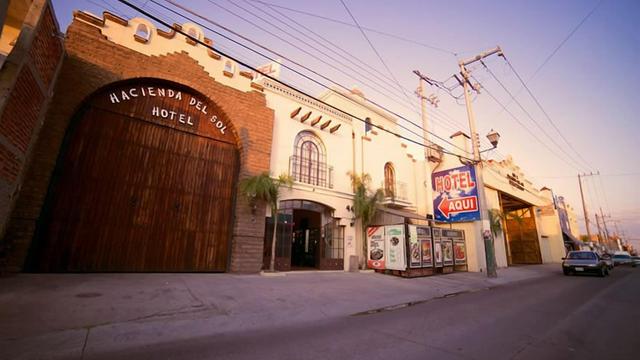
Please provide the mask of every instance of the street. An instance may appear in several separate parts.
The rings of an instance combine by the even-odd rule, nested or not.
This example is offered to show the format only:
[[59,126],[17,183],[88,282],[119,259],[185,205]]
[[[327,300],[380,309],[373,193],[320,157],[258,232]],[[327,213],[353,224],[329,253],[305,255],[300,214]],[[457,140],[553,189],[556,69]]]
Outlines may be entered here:
[[629,268],[616,268],[609,277],[581,276],[564,277],[560,271],[545,277],[429,301],[411,306],[369,314],[354,315],[290,327],[278,327],[257,331],[236,332],[159,344],[148,347],[130,348],[123,352],[97,354],[85,353],[85,359],[310,359],[574,359],[633,359],[639,356],[636,331],[640,313],[637,300],[640,296],[640,270]]

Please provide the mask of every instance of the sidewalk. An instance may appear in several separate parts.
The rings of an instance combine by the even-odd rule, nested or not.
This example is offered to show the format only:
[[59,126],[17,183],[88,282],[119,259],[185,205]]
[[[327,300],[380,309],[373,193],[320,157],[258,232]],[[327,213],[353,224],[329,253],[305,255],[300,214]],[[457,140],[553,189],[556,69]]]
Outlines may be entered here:
[[440,276],[408,279],[373,273],[321,272],[294,272],[281,276],[218,274],[22,274],[8,278],[0,278],[0,359],[60,358],[91,358],[91,354],[124,349],[130,346],[151,345],[165,341],[310,322],[396,307],[463,292],[480,290],[515,282],[546,276],[560,272],[559,264],[511,267],[499,270],[498,279],[487,279],[484,273],[457,273]]

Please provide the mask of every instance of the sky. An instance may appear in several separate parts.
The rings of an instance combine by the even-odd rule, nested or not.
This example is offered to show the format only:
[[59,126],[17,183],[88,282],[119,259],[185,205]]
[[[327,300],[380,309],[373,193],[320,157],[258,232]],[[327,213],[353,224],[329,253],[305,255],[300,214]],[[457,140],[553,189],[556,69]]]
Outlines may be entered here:
[[[633,0],[456,1],[300,0],[195,0],[178,2],[203,17],[238,33],[265,47],[260,49],[244,40],[238,41],[275,59],[283,59],[281,63],[328,85],[328,79],[347,88],[358,86],[368,98],[401,115],[401,123],[414,130],[408,121],[420,124],[419,103],[413,92],[419,83],[413,69],[448,85],[456,84],[451,76],[459,71],[458,62],[498,46],[502,48],[505,58],[493,55],[485,59],[486,68],[478,62],[469,67],[474,80],[481,84],[480,94],[474,95],[473,108],[481,138],[493,128],[501,134],[498,149],[486,152],[487,158],[501,160],[510,155],[536,187],[547,186],[573,206],[580,220],[581,233],[585,233],[577,173],[600,174],[585,177],[583,185],[593,233],[597,232],[594,213],[602,208],[610,231],[619,230],[636,248],[640,248],[640,191],[637,183],[640,178],[640,160],[634,151],[640,138],[639,103],[640,77],[636,69],[640,51],[640,2]],[[429,106],[430,131],[445,139],[458,130],[469,132],[464,102],[436,87],[427,87],[426,93],[439,97],[438,107]],[[99,14],[105,9],[128,18],[142,15],[114,0],[52,0],[61,29],[66,29],[76,8]],[[270,61],[222,37],[232,35],[201,18],[197,20],[212,30],[203,30],[219,49],[255,67]],[[158,4],[178,10],[164,0],[129,0],[168,22],[185,23],[189,21],[162,8]],[[319,94],[323,87],[283,67],[281,79],[312,94]],[[433,141],[448,149],[451,145],[433,137]],[[518,75],[525,82],[533,97],[523,87]],[[296,63],[302,64],[313,72],[297,67]],[[452,91],[454,96],[462,94],[459,88]],[[482,149],[490,147],[484,140]]]

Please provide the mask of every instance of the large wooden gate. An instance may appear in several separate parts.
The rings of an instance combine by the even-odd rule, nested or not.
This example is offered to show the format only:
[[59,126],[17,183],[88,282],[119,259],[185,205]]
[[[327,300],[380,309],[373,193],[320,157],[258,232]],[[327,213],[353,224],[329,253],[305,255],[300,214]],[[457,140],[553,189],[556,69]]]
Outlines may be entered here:
[[238,154],[229,123],[221,119],[217,107],[200,96],[175,84],[147,80],[142,84],[127,84],[117,86],[96,96],[73,122],[59,159],[34,244],[34,269],[44,271],[225,271],[227,267],[238,166]]
[[510,264],[541,264],[542,260],[535,220],[531,207],[527,208],[515,210],[506,213],[506,223],[507,237],[509,246]]

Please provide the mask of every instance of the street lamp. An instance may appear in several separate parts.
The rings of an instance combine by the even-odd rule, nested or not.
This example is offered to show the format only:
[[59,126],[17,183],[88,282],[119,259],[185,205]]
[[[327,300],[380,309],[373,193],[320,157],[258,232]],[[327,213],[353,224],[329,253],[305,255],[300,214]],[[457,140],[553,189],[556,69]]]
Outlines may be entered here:
[[496,148],[500,137],[500,134],[492,129],[491,130],[486,136],[488,140],[489,140],[493,147],[494,148]]
[[[486,136],[490,143],[494,147],[480,151],[478,152],[481,153],[492,150],[496,148],[497,148],[498,142],[500,137],[499,133],[492,129],[491,129],[489,133]],[[476,161],[481,161],[480,159],[476,159]]]

